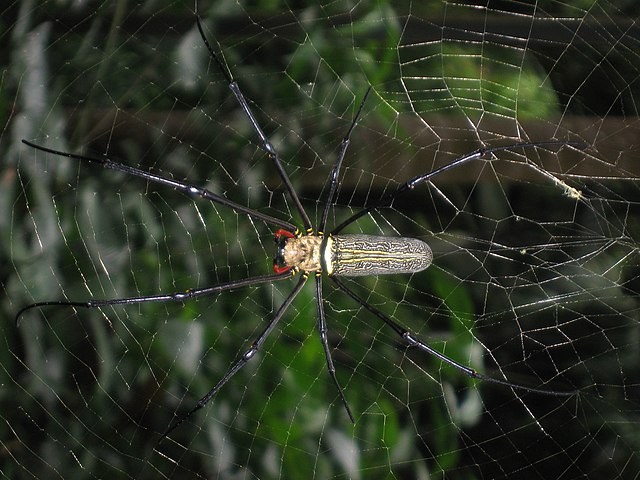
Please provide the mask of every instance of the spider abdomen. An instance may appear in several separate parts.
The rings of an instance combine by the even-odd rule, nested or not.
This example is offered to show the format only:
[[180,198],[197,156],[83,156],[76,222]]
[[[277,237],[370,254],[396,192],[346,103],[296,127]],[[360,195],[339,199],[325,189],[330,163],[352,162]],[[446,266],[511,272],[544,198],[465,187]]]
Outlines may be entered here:
[[408,273],[418,272],[425,269],[432,263],[433,255],[431,249],[425,242],[413,238],[376,236],[356,234],[329,236],[323,253],[324,259],[324,270],[328,275],[357,276]]

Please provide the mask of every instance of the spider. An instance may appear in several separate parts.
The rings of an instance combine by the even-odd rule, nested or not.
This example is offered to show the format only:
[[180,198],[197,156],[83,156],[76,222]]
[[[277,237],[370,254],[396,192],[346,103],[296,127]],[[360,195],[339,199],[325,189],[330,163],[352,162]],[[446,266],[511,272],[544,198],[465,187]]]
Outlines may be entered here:
[[335,386],[342,404],[351,422],[355,423],[355,418],[336,375],[327,336],[328,328],[325,316],[322,288],[322,274],[339,289],[392,330],[406,346],[413,347],[433,356],[472,378],[534,393],[568,396],[574,393],[529,387],[486,375],[448,357],[433,348],[399,323],[369,303],[344,284],[340,277],[409,273],[425,270],[432,262],[432,251],[426,243],[417,239],[340,233],[347,227],[362,217],[378,209],[390,206],[396,197],[429,181],[436,176],[455,167],[507,150],[534,148],[548,146],[582,146],[576,142],[554,140],[478,149],[428,173],[412,178],[378,200],[360,210],[329,231],[325,231],[329,212],[335,200],[339,175],[352,133],[357,124],[371,89],[368,88],[341,143],[337,159],[330,173],[328,191],[318,226],[314,228],[284,168],[280,156],[260,126],[232,73],[220,59],[207,39],[198,16],[196,24],[204,44],[226,80],[230,89],[250,122],[262,148],[273,164],[304,226],[304,232],[291,223],[243,206],[204,188],[116,162],[106,157],[98,158],[55,150],[23,140],[26,145],[48,153],[95,164],[171,188],[195,197],[200,197],[276,227],[275,237],[276,249],[273,264],[274,273],[173,293],[101,300],[73,301],[43,301],[29,304],[16,313],[16,324],[25,312],[34,308],[50,306],[64,306],[86,308],[98,308],[113,305],[127,305],[148,302],[184,301],[229,290],[288,280],[300,273],[299,280],[251,345],[208,392],[187,412],[172,421],[159,439],[161,441],[196,412],[204,407],[237,372],[252,359],[282,318],[311,275],[315,277],[317,325],[329,375]]

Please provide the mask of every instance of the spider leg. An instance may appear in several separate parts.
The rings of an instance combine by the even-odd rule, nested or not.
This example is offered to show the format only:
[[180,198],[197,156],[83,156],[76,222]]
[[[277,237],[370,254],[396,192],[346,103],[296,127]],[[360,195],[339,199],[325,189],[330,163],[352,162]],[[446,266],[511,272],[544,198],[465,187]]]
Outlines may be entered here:
[[328,343],[327,333],[328,329],[325,316],[322,293],[322,281],[321,276],[316,276],[316,296],[317,304],[318,328],[321,342],[323,347],[329,374],[333,381],[337,389],[342,402],[352,423],[355,423],[355,419],[346,399],[342,388],[337,380],[336,373]]
[[525,386],[485,375],[446,356],[428,345],[408,330],[361,298],[334,276],[330,276],[330,278],[337,286],[341,290],[363,307],[371,313],[380,319],[388,326],[396,332],[403,342],[410,347],[415,347],[433,356],[457,369],[472,378],[478,379],[485,382],[497,384],[524,391],[548,395],[563,396],[571,396],[577,394],[577,391],[559,391]]
[[253,358],[268,336],[273,330],[304,285],[308,277],[306,273],[301,276],[297,284],[279,308],[274,316],[245,353],[240,358],[224,375],[213,388],[196,403],[195,407],[172,423],[162,435],[158,441],[159,443],[198,410],[204,407],[231,378],[244,366]]
[[305,230],[312,231],[312,224],[298,197],[288,176],[285,171],[279,154],[262,129],[250,108],[248,103],[241,91],[239,86],[232,76],[228,68],[225,68],[221,61],[214,51],[205,34],[199,17],[196,13],[196,21],[199,32],[204,43],[210,54],[227,80],[229,88],[233,93],[245,114],[252,125],[254,130],[258,136],[263,149],[272,161],[289,195],[302,218]]
[[528,143],[522,143],[510,145],[487,148],[481,148],[471,153],[462,156],[445,165],[425,174],[414,177],[398,187],[396,190],[384,196],[377,201],[352,215],[332,230],[331,234],[336,234],[347,226],[374,210],[385,207],[390,206],[395,198],[399,195],[414,188],[419,185],[446,171],[474,160],[480,159],[487,155],[493,154],[500,151],[511,150],[519,148],[532,148],[548,146],[572,146],[576,148],[585,148],[587,144],[580,142],[551,140],[542,142]]
[[32,303],[22,308],[17,312],[15,320],[17,326],[21,316],[30,309],[49,306],[68,306],[88,309],[108,306],[113,305],[124,305],[151,302],[183,301],[224,291],[283,280],[292,277],[297,272],[292,269],[283,273],[260,276],[237,280],[213,286],[193,289],[166,294],[133,297],[102,300],[90,300],[82,302],[72,301],[47,301]]
[[318,233],[323,234],[328,216],[329,210],[333,203],[338,184],[338,176],[348,147],[350,142],[350,137],[352,132],[355,127],[363,109],[366,101],[371,90],[371,86],[369,86],[366,91],[364,96],[351,124],[345,136],[342,141],[338,157],[331,173],[330,187],[322,214],[321,221],[318,228]]
[[203,188],[174,179],[168,178],[135,168],[128,165],[113,161],[106,157],[102,158],[87,156],[60,151],[39,145],[23,139],[22,142],[27,145],[38,150],[53,154],[100,165],[105,168],[122,172],[126,174],[139,177],[149,181],[170,187],[189,195],[194,195],[213,202],[230,208],[236,212],[246,214],[252,217],[293,232],[298,230],[293,224],[262,213],[234,202]]

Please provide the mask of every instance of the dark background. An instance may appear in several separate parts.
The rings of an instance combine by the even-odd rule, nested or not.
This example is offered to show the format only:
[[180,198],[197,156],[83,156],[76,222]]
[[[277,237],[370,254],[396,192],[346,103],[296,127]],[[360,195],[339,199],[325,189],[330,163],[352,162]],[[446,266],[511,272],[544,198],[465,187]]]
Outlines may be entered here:
[[58,149],[99,156],[202,185],[233,200],[300,225],[300,220],[255,135],[196,31],[192,2],[94,2],[78,6],[71,2],[13,3],[2,12],[0,96],[2,333],[5,343],[0,352],[0,463],[6,477],[121,478],[635,478],[638,473],[638,289],[638,32],[634,2],[428,4],[403,2],[199,4],[208,37],[242,88],[261,124],[282,155],[287,171],[313,222],[322,212],[330,168],[368,84],[373,90],[354,131],[330,224],[335,225],[403,182],[481,147],[554,139],[587,143],[586,148],[557,147],[517,149],[450,171],[351,226],[348,231],[422,238],[434,248],[434,265],[420,274],[348,280],[348,285],[382,311],[421,336],[442,353],[493,377],[550,391],[579,392],[571,396],[543,395],[471,380],[433,358],[407,349],[384,325],[325,282],[324,297],[334,361],[357,422],[351,426],[329,378],[317,333],[313,287],[307,285],[256,359],[226,385],[217,397],[158,446],[159,434],[210,389],[261,330],[293,286],[293,281],[234,291],[183,304],[150,304],[89,310],[50,307],[28,312],[16,328],[14,315],[31,301],[123,297],[178,291],[270,272],[274,248],[272,227],[142,180],[29,149],[19,142],[23,138]]

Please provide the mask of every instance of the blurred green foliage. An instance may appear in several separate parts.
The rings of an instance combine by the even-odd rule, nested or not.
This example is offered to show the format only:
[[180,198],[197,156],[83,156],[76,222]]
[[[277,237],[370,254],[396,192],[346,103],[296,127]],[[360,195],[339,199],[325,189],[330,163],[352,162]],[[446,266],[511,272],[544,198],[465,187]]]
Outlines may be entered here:
[[[298,478],[482,478],[484,466],[504,473],[515,467],[494,457],[493,438],[508,438],[512,444],[556,425],[556,417],[526,413],[519,397],[478,384],[437,360],[402,349],[401,341],[340,293],[325,285],[325,305],[337,374],[358,421],[351,426],[329,378],[317,333],[314,289],[304,289],[258,357],[230,381],[217,397],[154,450],[160,432],[208,391],[255,338],[292,288],[291,281],[275,285],[230,292],[182,305],[153,303],[95,310],[48,308],[26,314],[19,329],[5,321],[4,371],[2,438],[14,438],[4,445],[5,457],[14,459],[5,475],[17,476],[26,468],[36,477],[132,476]],[[190,1],[163,4],[115,2],[87,6],[51,1],[31,9],[17,5],[13,24],[3,24],[3,39],[10,39],[0,98],[4,167],[2,254],[8,318],[23,304],[46,299],[114,298],[177,291],[269,272],[273,253],[273,229],[224,209],[118,173],[28,150],[18,142],[24,137],[59,149],[101,156],[201,185],[279,218],[300,222],[248,123],[197,34]],[[345,165],[345,182],[330,218],[332,225],[406,179],[400,164],[391,176],[372,171],[373,157],[400,148],[425,172],[433,166],[420,158],[416,132],[400,120],[408,118],[426,124],[432,115],[448,116],[461,136],[484,115],[515,123],[531,119],[553,122],[565,106],[536,54],[496,42],[407,41],[406,6],[387,2],[318,4],[226,1],[198,7],[208,34],[246,95],[263,128],[276,145],[312,219],[321,213],[328,175],[341,141],[368,85],[374,87]],[[564,223],[595,232],[597,207],[559,199],[560,190],[526,182],[513,186],[497,175],[493,185],[455,185],[428,189],[386,211],[363,218],[351,229],[376,234],[403,234],[429,239],[439,256],[431,270],[409,277],[366,278],[348,284],[375,306],[412,329],[445,354],[478,370],[501,368],[534,380],[586,385],[573,369],[579,359],[589,375],[596,375],[598,350],[586,356],[519,345],[540,331],[556,332],[562,308],[529,327],[513,320],[546,311],[535,303],[563,291],[586,293],[591,289],[563,276],[563,248],[554,246]],[[411,5],[410,18],[446,22],[447,4]],[[557,215],[552,225],[511,198],[533,193],[539,201],[532,208]],[[563,417],[576,410],[573,403],[552,398],[535,404]],[[579,6],[537,1],[539,9],[568,15]],[[622,373],[631,357],[604,370],[603,377]],[[381,141],[367,145],[366,133],[379,130]],[[509,432],[497,417],[514,412]],[[530,461],[544,474],[555,468]],[[576,422],[584,437],[591,424]],[[535,276],[551,276],[541,288]]]

